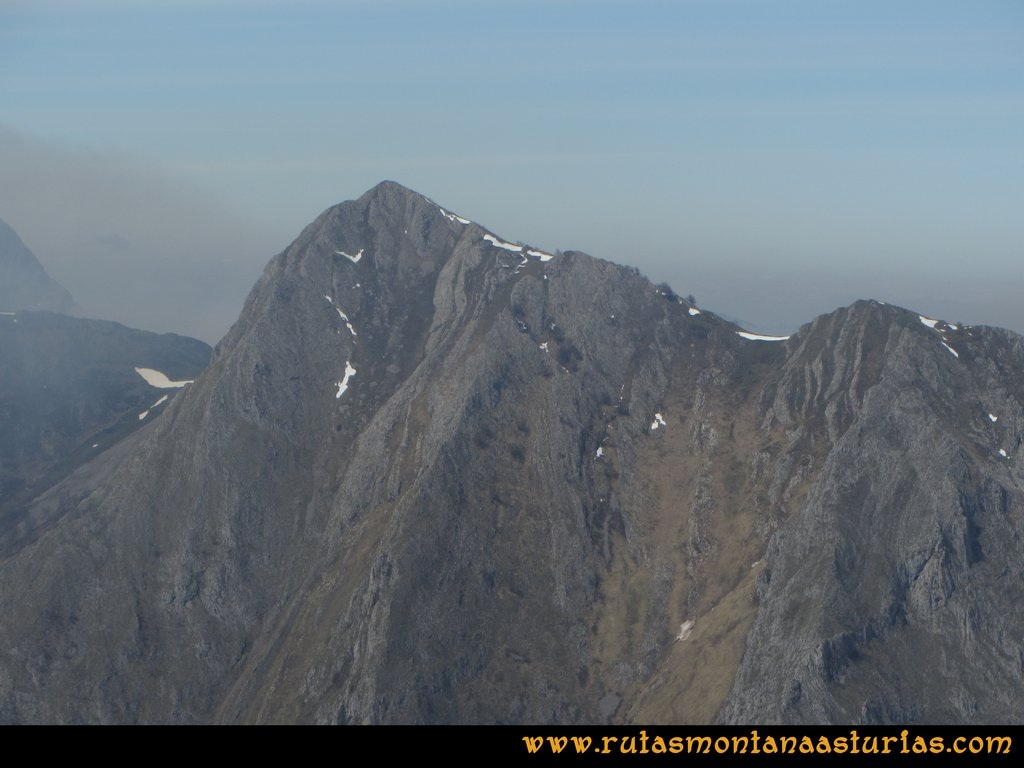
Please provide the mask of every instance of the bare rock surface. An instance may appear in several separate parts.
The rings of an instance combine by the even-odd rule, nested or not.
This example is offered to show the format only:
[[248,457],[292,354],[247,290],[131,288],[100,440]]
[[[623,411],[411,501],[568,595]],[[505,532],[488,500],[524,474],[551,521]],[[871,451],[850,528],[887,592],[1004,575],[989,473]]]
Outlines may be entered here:
[[47,522],[0,559],[0,720],[11,722],[308,722],[317,723],[1018,721],[1024,708],[1021,546],[1023,346],[1020,336],[996,329],[930,325],[906,310],[866,301],[816,319],[786,341],[748,339],[729,323],[625,268],[575,252],[548,254],[513,243],[390,181],[326,211],[268,266],[206,370],[151,423],[32,502],[30,514]]

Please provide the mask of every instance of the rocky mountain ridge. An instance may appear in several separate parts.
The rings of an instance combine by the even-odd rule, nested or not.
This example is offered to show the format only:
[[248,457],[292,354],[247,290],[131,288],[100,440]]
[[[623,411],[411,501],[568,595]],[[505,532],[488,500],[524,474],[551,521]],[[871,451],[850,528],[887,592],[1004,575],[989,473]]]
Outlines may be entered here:
[[958,328],[869,300],[819,318],[786,340],[758,338],[650,283],[636,271],[571,251],[555,255],[509,242],[390,181],[359,198],[327,210],[269,265],[204,373],[148,425],[32,502],[32,529],[0,563],[0,720],[39,722],[982,722],[1018,720],[1024,698],[1020,558],[1024,347],[1020,336],[994,328]]

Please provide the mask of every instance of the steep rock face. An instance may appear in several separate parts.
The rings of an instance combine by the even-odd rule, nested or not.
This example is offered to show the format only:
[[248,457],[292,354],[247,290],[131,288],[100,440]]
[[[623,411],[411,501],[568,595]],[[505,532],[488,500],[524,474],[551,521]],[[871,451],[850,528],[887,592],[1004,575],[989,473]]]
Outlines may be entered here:
[[0,219],[0,311],[35,310],[46,310],[71,314],[77,310],[77,306],[68,291],[52,279],[10,226]]
[[721,717],[728,720],[988,722],[1018,721],[1024,686],[1024,619],[1019,610],[1022,488],[1020,454],[1023,340],[1010,332],[986,328],[956,328],[889,307],[866,303],[815,322],[793,354],[764,416],[768,422],[813,425],[813,413],[825,414],[828,453],[805,502],[772,539],[758,586],[759,608],[742,665]]
[[[0,719],[20,721],[422,722],[651,721],[952,718],[962,710],[927,709],[925,689],[886,679],[927,624],[942,641],[949,676],[963,653],[948,629],[963,616],[947,580],[997,601],[978,564],[1001,565],[1007,596],[1021,581],[1009,560],[1020,478],[1014,441],[1019,432],[1020,337],[987,329],[935,330],[903,310],[866,301],[819,319],[786,342],[748,340],[710,312],[697,310],[628,269],[572,252],[552,256],[510,243],[387,181],[357,200],[328,210],[268,266],[207,370],[153,422],[37,500],[30,513],[48,522],[0,564]],[[1011,613],[976,636],[977,653],[1003,654],[1016,627]],[[980,718],[1009,719],[1022,698],[1019,680],[974,710]],[[976,407],[991,408],[1009,459],[993,460],[990,429],[974,421]],[[966,474],[949,471],[965,445],[972,451]],[[933,584],[949,593],[936,604]]]

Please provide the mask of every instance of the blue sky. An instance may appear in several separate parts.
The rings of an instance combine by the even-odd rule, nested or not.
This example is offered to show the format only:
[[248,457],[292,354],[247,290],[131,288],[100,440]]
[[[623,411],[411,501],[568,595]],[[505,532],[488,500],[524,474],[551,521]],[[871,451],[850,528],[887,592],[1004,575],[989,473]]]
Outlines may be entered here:
[[[147,175],[166,188],[197,189],[233,223],[250,222],[267,249],[250,257],[262,264],[326,206],[355,196],[385,177],[400,181],[508,237],[548,248],[574,248],[634,266],[721,312],[766,330],[783,331],[860,296],[875,296],[954,319],[1024,328],[1021,258],[1024,212],[1024,4],[1016,0],[816,2],[551,0],[432,2],[67,2],[0,2],[0,127],[66,157],[105,158],[139,185]],[[0,211],[43,259],[50,252],[57,274],[70,258],[28,208],[47,208],[51,186],[23,186],[14,215]]]

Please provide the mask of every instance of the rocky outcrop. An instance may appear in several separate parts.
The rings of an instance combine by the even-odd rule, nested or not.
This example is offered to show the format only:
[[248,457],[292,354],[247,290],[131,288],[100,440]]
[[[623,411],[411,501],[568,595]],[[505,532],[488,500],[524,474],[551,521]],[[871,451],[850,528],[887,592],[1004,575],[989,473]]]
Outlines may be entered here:
[[[269,265],[206,371],[151,423],[35,501],[30,515],[48,522],[0,563],[0,719],[9,721],[196,722],[539,722],[769,720],[1015,719],[1021,700],[1019,630],[1007,605],[1020,587],[1018,530],[1021,339],[1007,332],[926,324],[907,311],[866,301],[817,320],[784,342],[743,338],[732,325],[624,268],[574,252],[548,254],[504,240],[394,183],[384,182],[358,200],[327,210]],[[926,638],[938,656],[932,667],[910,654]],[[957,691],[955,703],[935,697],[930,675]],[[1010,675],[1015,657],[1019,676],[982,696],[994,677]]]

